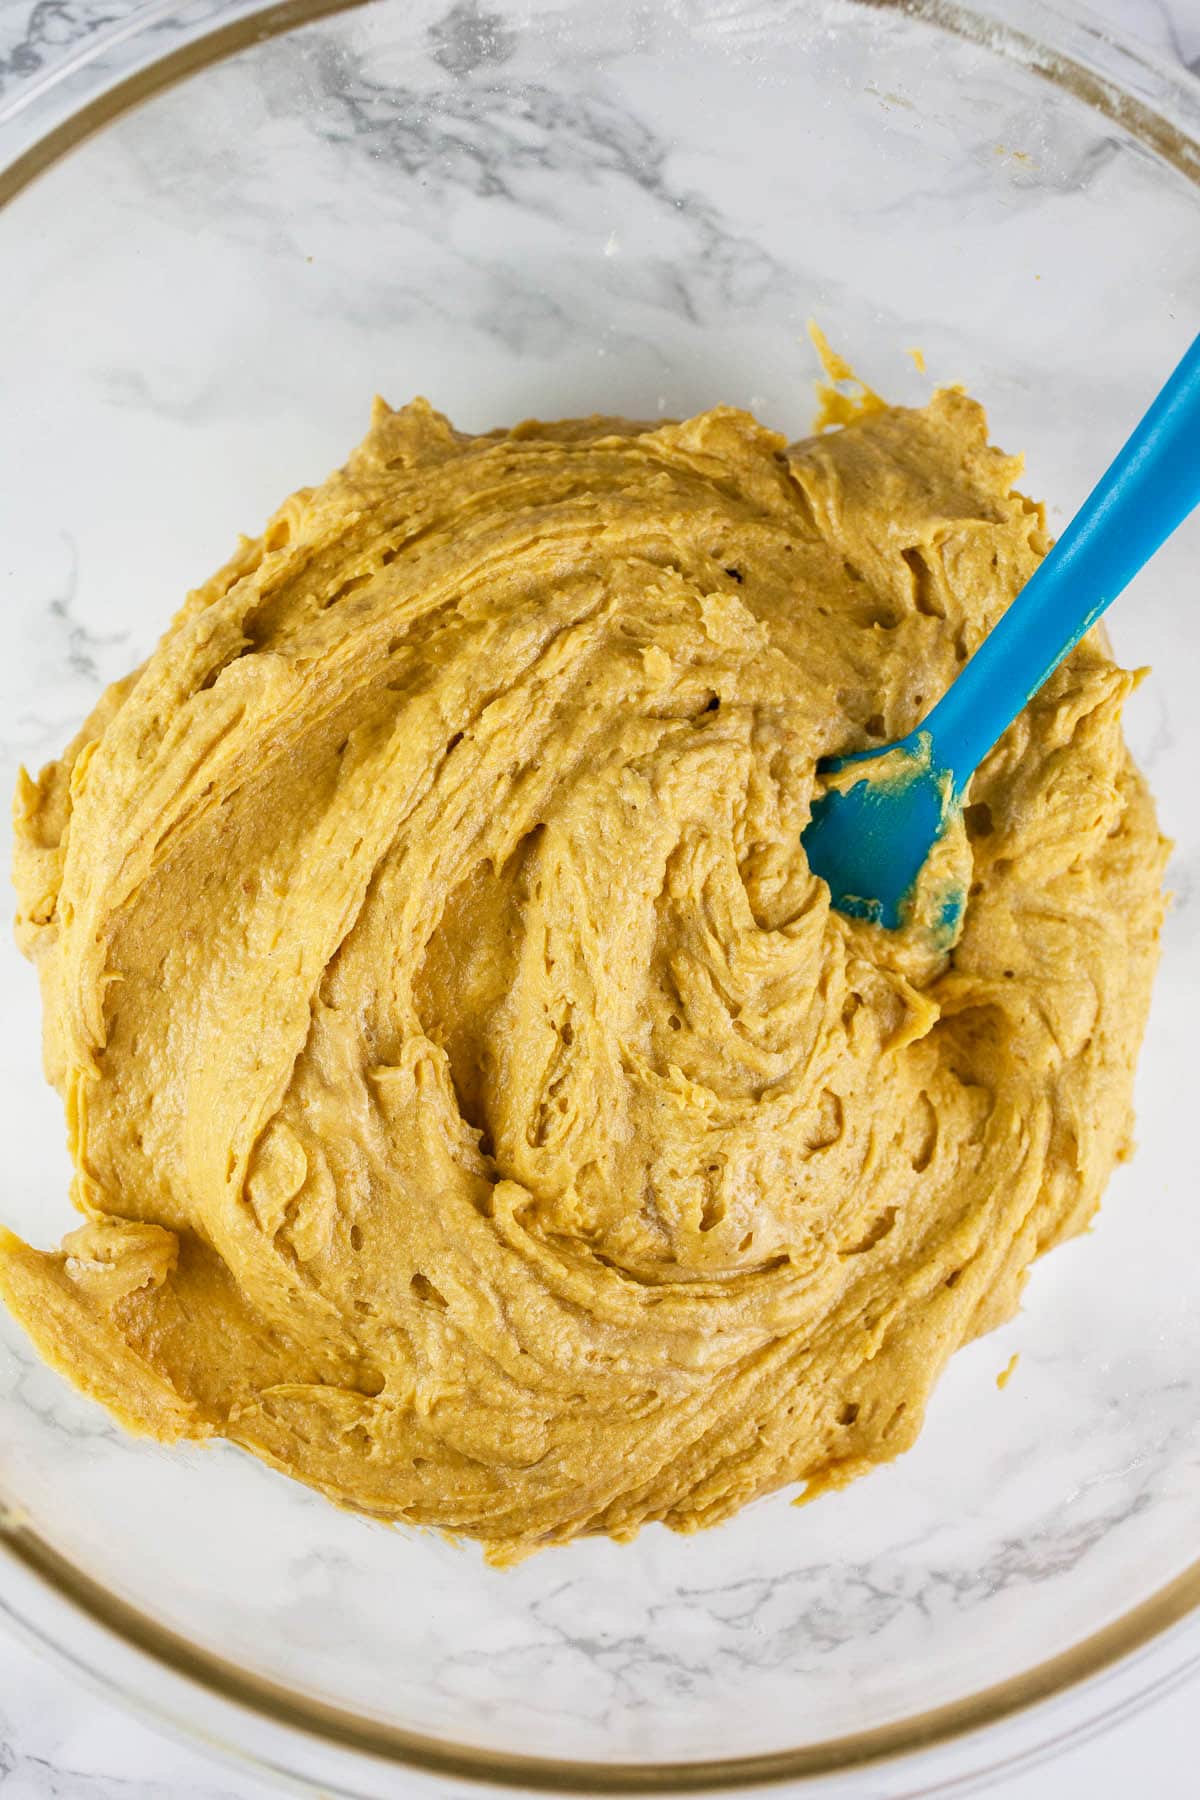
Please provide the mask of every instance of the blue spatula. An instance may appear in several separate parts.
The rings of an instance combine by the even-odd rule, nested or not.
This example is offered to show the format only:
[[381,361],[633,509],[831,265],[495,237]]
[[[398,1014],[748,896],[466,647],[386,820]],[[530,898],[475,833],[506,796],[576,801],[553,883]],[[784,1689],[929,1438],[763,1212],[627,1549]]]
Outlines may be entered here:
[[[961,806],[965,788],[982,758],[1068,653],[1200,500],[1200,340],[1198,336],[1128,441],[1057,543],[937,704],[908,736],[881,749],[830,759],[821,766],[827,773],[864,763],[863,779],[833,787],[817,799],[802,838],[812,870],[828,883],[834,907],[895,930],[908,920],[918,877],[937,839]],[[955,934],[965,897],[959,889],[940,899],[938,917],[927,922],[950,939]]]

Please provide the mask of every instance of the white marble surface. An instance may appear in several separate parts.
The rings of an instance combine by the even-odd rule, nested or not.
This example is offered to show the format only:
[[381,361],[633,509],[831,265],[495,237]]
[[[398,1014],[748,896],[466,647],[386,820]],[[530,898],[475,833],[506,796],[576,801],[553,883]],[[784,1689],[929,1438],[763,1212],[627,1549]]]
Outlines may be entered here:
[[[24,1645],[0,1637],[0,1800],[93,1800],[179,1796],[181,1800],[250,1800],[266,1791],[258,1782],[167,1738],[85,1691],[76,1680],[37,1658]],[[1118,1728],[1077,1747],[1051,1764],[1010,1777],[1002,1791],[1021,1800],[1086,1794],[1089,1800],[1117,1800],[1143,1789],[1161,1800],[1196,1794],[1193,1764],[1200,1747],[1200,1689],[1186,1686]],[[108,27],[137,9],[119,0],[0,0],[0,105],[23,82],[34,81],[97,30]],[[1099,0],[1093,9],[1163,53],[1200,71],[1200,0]],[[76,671],[75,656],[91,654],[88,643],[69,622],[68,673]],[[994,1352],[997,1367],[1007,1358],[1008,1344]],[[912,1773],[911,1793],[920,1792],[920,1772]],[[198,13],[214,0],[198,0]]]
[[[24,1646],[0,1637],[0,1795],[3,1800],[267,1800],[280,1790],[153,1729],[99,1699],[75,1679],[29,1653]],[[1200,1749],[1200,1683],[1182,1687],[1135,1718],[1039,1766],[988,1787],[1001,1800],[1195,1800]],[[406,1785],[398,1779],[393,1792],[404,1800]],[[920,1794],[919,1778],[914,1777],[911,1800]],[[459,1790],[453,1800],[465,1800],[466,1790]]]

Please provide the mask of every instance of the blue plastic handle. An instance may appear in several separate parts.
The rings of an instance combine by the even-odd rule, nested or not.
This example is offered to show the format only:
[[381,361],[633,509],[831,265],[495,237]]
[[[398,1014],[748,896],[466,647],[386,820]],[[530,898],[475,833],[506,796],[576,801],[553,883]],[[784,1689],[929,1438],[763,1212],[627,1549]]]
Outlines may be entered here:
[[919,728],[932,736],[936,764],[953,772],[954,790],[960,794],[980,761],[1066,655],[1182,521],[1200,502],[1200,340],[1198,336],[1144,417],[1047,557]]
[[[827,882],[836,908],[893,929],[903,925],[917,901],[919,877],[936,840],[962,799],[977,764],[1065,656],[1200,500],[1200,341],[1198,337],[1133,434],[1055,546],[924,721],[897,744],[828,760],[826,771],[866,762],[874,770],[841,789],[835,785],[817,796],[802,837],[811,870]],[[949,947],[959,930],[966,895],[953,886],[938,893],[930,923],[936,936]]]

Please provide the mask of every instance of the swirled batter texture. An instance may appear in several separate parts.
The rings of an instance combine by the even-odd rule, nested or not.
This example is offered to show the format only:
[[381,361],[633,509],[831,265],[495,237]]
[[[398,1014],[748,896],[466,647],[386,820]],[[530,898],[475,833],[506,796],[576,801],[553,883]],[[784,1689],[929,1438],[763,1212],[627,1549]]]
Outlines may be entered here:
[[1042,511],[1012,489],[1019,465],[989,446],[979,406],[951,391],[918,412],[886,409],[796,447],[730,408],[655,428],[600,418],[467,437],[423,403],[377,412],[367,441],[324,486],[297,494],[179,614],[146,665],[108,692],[71,747],[17,795],[18,931],[43,981],[47,1072],[65,1097],[82,1224],[55,1253],[3,1239],[0,1288],[45,1355],[130,1427],[164,1440],[218,1434],[363,1512],[480,1537],[497,1560],[583,1534],[707,1526],[781,1484],[838,1485],[912,1444],[936,1376],[955,1347],[1012,1313],[1031,1259],[1087,1222],[1128,1137],[1131,1080],[1156,958],[1163,845],[1119,722],[1133,679],[1089,638],[1030,706],[980,770],[965,814],[973,881],[964,932],[952,955],[834,914],[800,847],[819,756],[903,735],[947,684],[1045,552]]

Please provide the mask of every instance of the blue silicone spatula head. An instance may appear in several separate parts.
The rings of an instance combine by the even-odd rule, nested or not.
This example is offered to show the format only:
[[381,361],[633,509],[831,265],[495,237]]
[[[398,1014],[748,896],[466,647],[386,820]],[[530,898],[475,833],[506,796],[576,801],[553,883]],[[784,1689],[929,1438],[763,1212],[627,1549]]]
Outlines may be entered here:
[[[835,908],[897,930],[912,917],[920,876],[932,849],[958,808],[976,766],[1051,673],[1200,500],[1200,341],[1198,337],[1066,531],[921,725],[901,741],[876,750],[828,760],[821,768],[834,779],[816,801],[802,837],[811,869],[828,883]],[[952,937],[966,896],[942,892],[936,898],[937,916],[923,922]]]

